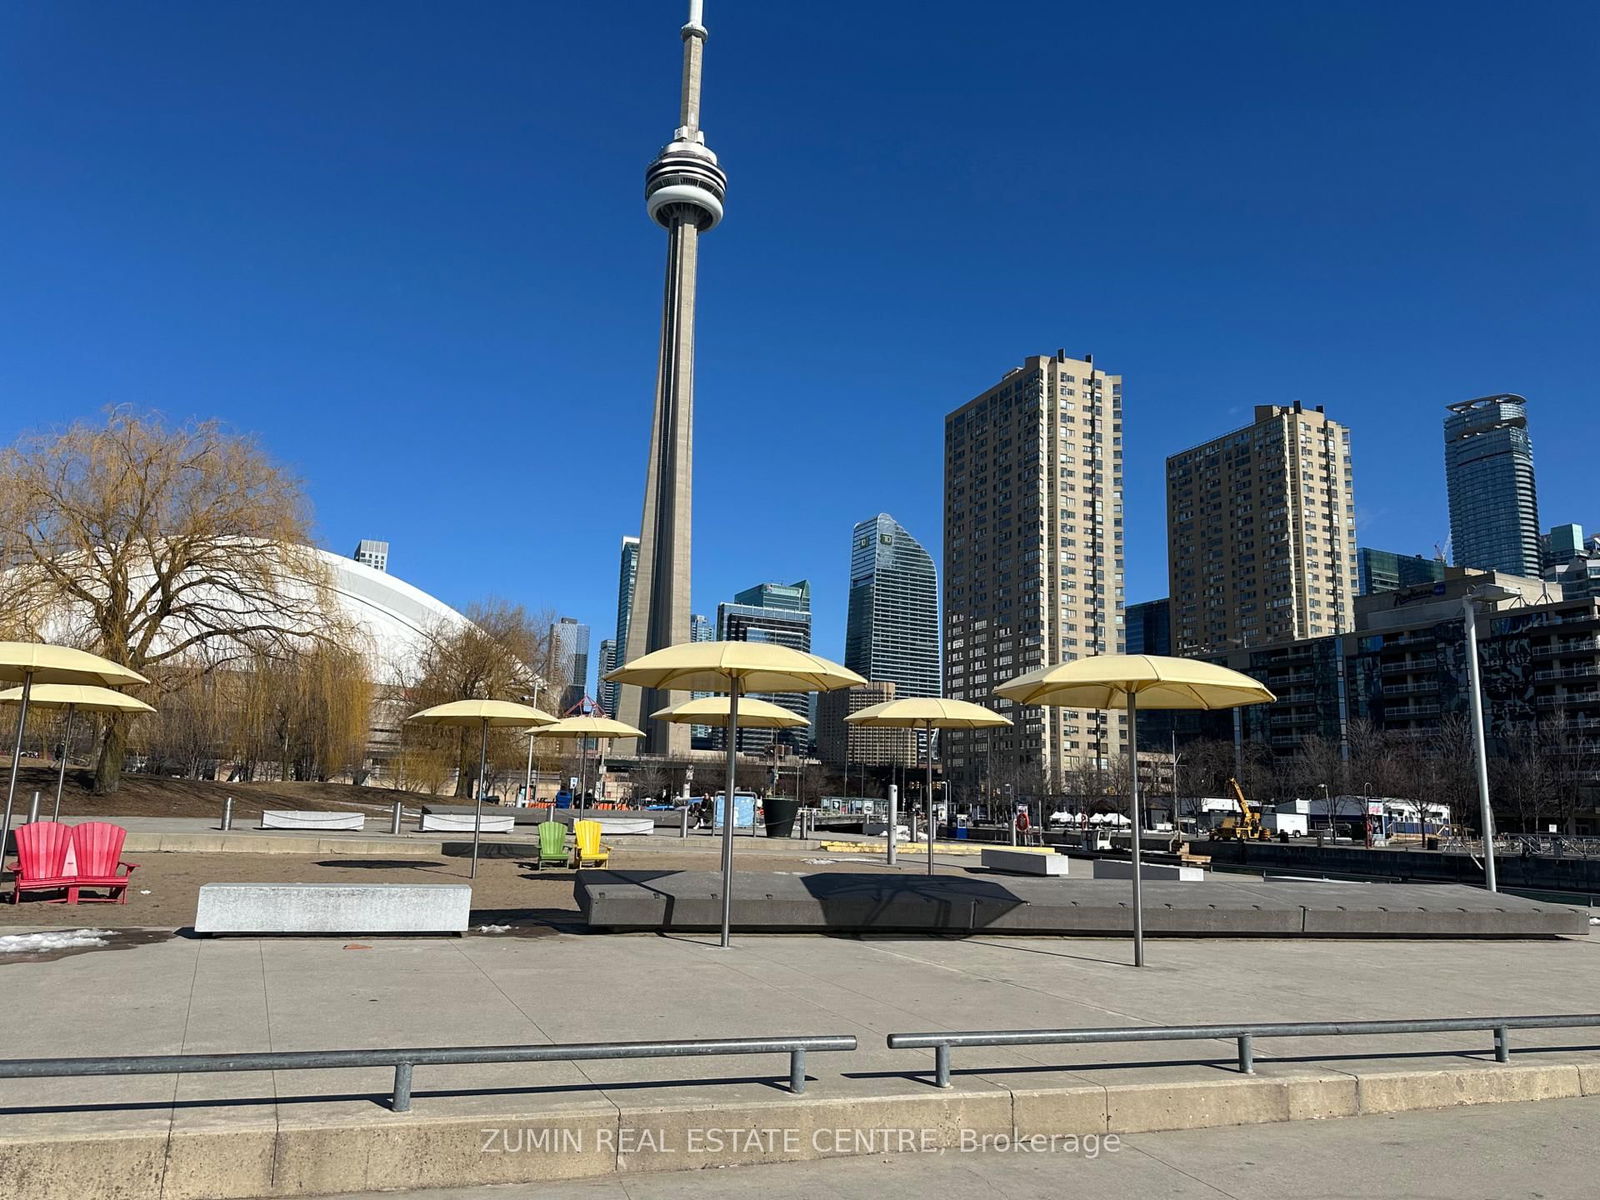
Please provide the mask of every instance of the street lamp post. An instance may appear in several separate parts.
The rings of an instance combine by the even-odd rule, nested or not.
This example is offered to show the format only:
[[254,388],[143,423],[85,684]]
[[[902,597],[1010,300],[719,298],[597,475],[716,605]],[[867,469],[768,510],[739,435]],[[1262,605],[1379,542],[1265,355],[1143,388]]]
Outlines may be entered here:
[[1480,825],[1483,843],[1486,889],[1492,892],[1498,891],[1486,751],[1485,721],[1483,712],[1479,657],[1477,647],[1477,605],[1481,602],[1492,602],[1517,598],[1521,593],[1493,583],[1470,588],[1463,598],[1464,628],[1470,697],[1470,708],[1480,812]]

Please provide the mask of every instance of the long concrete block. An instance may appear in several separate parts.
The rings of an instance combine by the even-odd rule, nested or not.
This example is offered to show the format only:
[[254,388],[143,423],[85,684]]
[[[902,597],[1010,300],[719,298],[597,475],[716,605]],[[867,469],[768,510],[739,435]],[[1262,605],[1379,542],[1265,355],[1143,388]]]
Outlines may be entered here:
[[324,831],[347,830],[363,830],[365,823],[365,815],[359,812],[324,812],[289,810],[263,810],[259,828]]
[[[1130,932],[1133,921],[1131,894],[1123,880],[1011,878],[983,875],[908,876],[866,873],[819,872],[805,876],[741,871],[735,875],[732,916],[734,926],[751,931],[903,931],[1073,934],[1091,936]],[[1211,876],[1197,882],[1151,879],[1143,888],[1144,926],[1148,933],[1195,936],[1539,937],[1588,934],[1588,911],[1461,887],[1435,885],[1280,883]],[[590,926],[609,929],[706,930],[720,925],[721,877],[714,872],[584,871],[574,880],[574,897]]]
[[[805,876],[741,871],[734,879],[732,925],[752,931],[893,931],[1030,933],[1096,935],[1123,933],[1132,929],[1130,890],[1116,881],[1022,878],[1000,880],[992,876],[914,876],[821,872]],[[591,927],[620,930],[652,929],[689,931],[717,928],[720,922],[721,877],[711,872],[584,871],[574,881],[574,897]],[[1227,884],[1156,883],[1146,889],[1145,927],[1152,933],[1228,936],[1299,935],[1304,927],[1301,907]]]
[[[1141,880],[1156,880],[1172,882],[1203,882],[1206,877],[1202,868],[1175,864],[1141,862]],[[1095,858],[1093,862],[1093,879],[1131,880],[1133,872],[1131,860],[1108,858]]]
[[[438,832],[471,833],[474,826],[474,817],[470,814],[460,815],[452,813],[424,812],[419,826],[422,832]],[[479,827],[481,833],[513,833],[516,821],[514,815],[484,812]]]
[[194,928],[201,934],[302,933],[374,934],[383,933],[464,933],[470,919],[471,889],[467,884],[216,883],[201,885]]
[[980,865],[987,869],[1016,874],[1050,876],[1069,876],[1072,859],[1067,856],[1048,851],[1001,848],[982,848],[980,856]]

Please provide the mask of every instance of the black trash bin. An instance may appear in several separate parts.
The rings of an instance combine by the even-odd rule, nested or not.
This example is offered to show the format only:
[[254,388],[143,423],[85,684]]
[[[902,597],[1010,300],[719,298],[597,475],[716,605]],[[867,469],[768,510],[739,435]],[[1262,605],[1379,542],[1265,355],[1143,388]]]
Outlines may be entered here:
[[763,800],[763,809],[767,838],[787,838],[792,836],[795,823],[801,806],[798,798],[768,796]]

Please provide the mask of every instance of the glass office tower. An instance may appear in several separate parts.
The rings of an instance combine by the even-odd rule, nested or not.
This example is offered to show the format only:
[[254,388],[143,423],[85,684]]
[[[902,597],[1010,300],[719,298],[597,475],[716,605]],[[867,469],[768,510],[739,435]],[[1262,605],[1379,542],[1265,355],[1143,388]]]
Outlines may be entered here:
[[1538,577],[1541,567],[1540,531],[1532,452],[1523,396],[1502,393],[1448,406],[1450,414],[1444,425],[1446,471],[1454,565],[1493,570],[1526,577]]
[[936,571],[930,555],[898,522],[885,513],[855,524],[853,532],[844,665],[872,682],[894,682],[897,698],[938,696],[942,685]]

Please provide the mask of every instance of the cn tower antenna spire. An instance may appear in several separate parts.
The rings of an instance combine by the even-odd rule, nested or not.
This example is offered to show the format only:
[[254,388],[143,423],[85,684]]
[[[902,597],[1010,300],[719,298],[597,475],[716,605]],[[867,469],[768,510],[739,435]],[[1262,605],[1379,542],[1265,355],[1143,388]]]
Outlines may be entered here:
[[684,44],[679,137],[687,136],[703,142],[699,134],[699,117],[701,82],[701,71],[704,43],[708,35],[702,21],[702,0],[689,0],[689,17],[681,32]]
[[[682,26],[683,62],[678,125],[671,140],[646,170],[645,195],[648,215],[668,232],[668,253],[656,390],[640,536],[639,558],[626,646],[619,649],[626,664],[652,651],[690,641],[692,468],[695,327],[698,239],[722,220],[727,178],[700,127],[702,66],[706,37],[702,0],[688,0],[688,22]],[[625,685],[619,696],[620,717],[629,724],[646,730],[643,753],[688,757],[688,727],[651,720],[649,714],[675,701],[676,697]]]

